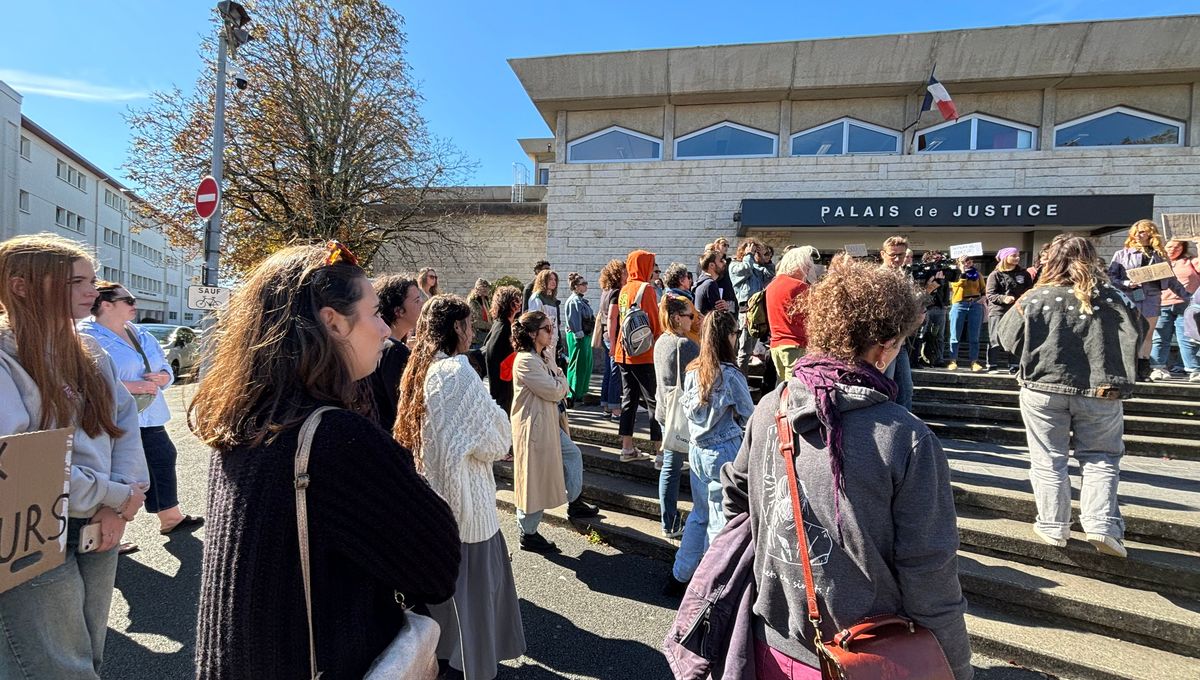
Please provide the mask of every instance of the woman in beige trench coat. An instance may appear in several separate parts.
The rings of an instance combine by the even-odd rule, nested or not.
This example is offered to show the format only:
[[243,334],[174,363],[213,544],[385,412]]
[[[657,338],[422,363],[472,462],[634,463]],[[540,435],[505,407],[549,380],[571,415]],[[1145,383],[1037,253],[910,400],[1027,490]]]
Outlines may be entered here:
[[537,311],[523,314],[513,322],[512,340],[516,355],[513,367],[514,394],[511,414],[514,458],[514,492],[521,549],[541,553],[559,552],[557,547],[537,532],[543,510],[568,504],[568,516],[573,519],[595,516],[599,511],[579,498],[582,488],[582,453],[570,439],[565,413],[559,406],[569,390],[563,370],[544,357],[551,343],[554,325],[544,313]]

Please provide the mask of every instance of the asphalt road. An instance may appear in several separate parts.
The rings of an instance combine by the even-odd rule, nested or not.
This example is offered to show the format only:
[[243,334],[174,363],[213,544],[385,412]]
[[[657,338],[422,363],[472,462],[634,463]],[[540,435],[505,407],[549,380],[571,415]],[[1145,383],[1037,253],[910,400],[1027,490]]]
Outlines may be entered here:
[[[650,558],[623,553],[605,545],[593,545],[584,536],[566,529],[544,525],[542,533],[562,547],[563,553],[549,558],[516,550],[515,520],[508,513],[501,513],[503,532],[513,555],[513,569],[520,598],[528,650],[526,656],[503,664],[498,677],[513,680],[564,678],[610,680],[618,678],[667,679],[671,677],[658,646],[674,616],[673,602],[658,593],[668,566]],[[193,651],[204,530],[168,538],[158,535],[156,518],[141,514],[126,536],[140,545],[140,552],[121,558],[111,612],[103,675],[106,680],[191,678],[194,674]],[[176,416],[167,427],[179,451],[178,472],[182,511],[201,515],[205,509],[208,452],[187,430],[182,406],[195,390],[191,384],[169,388],[168,401]],[[1002,661],[976,656],[978,680],[1035,680],[1046,676],[1014,667]]]

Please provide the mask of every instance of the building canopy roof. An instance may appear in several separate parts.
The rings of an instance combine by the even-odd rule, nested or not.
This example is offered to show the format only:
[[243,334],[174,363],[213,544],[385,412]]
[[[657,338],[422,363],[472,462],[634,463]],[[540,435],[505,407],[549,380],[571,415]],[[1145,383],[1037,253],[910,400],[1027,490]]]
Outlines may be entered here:
[[558,111],[644,107],[648,106],[907,95],[919,92],[936,63],[938,80],[952,84],[952,93],[1043,88],[1103,87],[1195,82],[1200,78],[1200,14],[1170,17],[1031,25],[861,37],[517,58],[508,60],[529,96],[553,131]]

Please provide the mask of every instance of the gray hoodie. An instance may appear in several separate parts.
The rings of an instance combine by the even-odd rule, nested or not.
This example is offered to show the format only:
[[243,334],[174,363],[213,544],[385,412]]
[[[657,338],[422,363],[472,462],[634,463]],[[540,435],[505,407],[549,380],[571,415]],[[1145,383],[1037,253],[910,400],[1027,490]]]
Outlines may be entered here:
[[[115,423],[125,433],[114,440],[102,431],[97,437],[90,437],[75,423],[69,424],[77,427],[74,439],[69,491],[69,516],[73,518],[90,518],[102,506],[117,508],[127,500],[132,483],[149,483],[149,477],[140,437],[138,412],[135,400],[117,377],[112,361],[92,338],[83,336],[85,344],[96,359],[102,376],[111,387],[116,407]],[[0,418],[0,436],[39,430],[41,415],[41,394],[32,378],[17,361],[15,341],[11,332],[3,329],[0,333]]]
[[[823,639],[871,614],[902,613],[933,632],[941,644],[957,680],[972,679],[971,652],[964,619],[966,608],[957,573],[958,534],[948,463],[938,440],[921,421],[877,391],[861,387],[839,386],[838,406],[843,418],[845,492],[840,501],[840,533],[835,522],[833,486],[827,449],[819,427],[813,397],[799,381],[792,378],[787,412],[797,436],[796,462],[814,577],[822,609]],[[754,607],[760,636],[773,647],[809,665],[818,665],[811,647],[812,631],[807,621],[803,569],[798,560],[787,474],[779,453],[775,418],[781,387],[761,400],[751,419],[737,459],[722,469],[727,517],[748,511],[756,541],[755,574],[758,592]]]

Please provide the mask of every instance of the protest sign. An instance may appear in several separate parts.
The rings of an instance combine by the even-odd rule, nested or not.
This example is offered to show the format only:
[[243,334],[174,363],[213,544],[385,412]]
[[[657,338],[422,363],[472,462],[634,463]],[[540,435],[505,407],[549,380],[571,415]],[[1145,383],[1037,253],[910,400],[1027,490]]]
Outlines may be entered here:
[[1190,213],[1168,214],[1163,213],[1162,217],[1164,229],[1169,238],[1187,240],[1200,241],[1200,213]]
[[983,247],[981,242],[970,243],[951,246],[950,255],[951,259],[957,259],[961,257],[979,257],[984,254]]
[[865,244],[847,244],[843,246],[845,251],[850,257],[867,257],[868,252]]
[[1175,275],[1171,265],[1165,261],[1152,265],[1141,267],[1127,269],[1126,274],[1129,280],[1137,284],[1143,284],[1147,282],[1169,278]]
[[74,427],[0,437],[0,593],[8,590],[64,563],[65,556],[69,483]]

